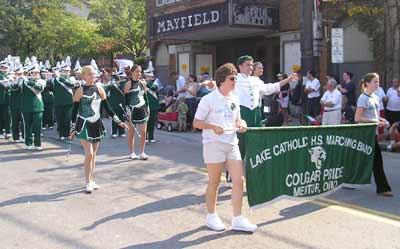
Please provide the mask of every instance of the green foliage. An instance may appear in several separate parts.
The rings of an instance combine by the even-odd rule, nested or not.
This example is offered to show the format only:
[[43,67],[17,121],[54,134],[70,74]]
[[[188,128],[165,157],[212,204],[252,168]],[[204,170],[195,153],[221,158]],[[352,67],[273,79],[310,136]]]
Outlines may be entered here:
[[384,14],[383,1],[379,0],[371,0],[367,1],[359,0],[349,0],[344,2],[339,0],[331,1],[335,4],[339,4],[339,2],[342,2],[341,7],[344,15],[351,17],[355,20],[357,24],[360,31],[365,33],[369,37],[373,44],[372,51],[376,59],[381,58],[384,54],[384,42],[382,42],[384,35],[384,22],[383,24]]
[[99,24],[101,34],[105,37],[108,38],[107,43],[102,46],[105,51],[116,53],[129,53],[136,57],[142,55],[146,47],[146,23],[145,0],[90,0],[90,7],[91,11],[88,18],[95,21]]
[[149,60],[150,62],[150,58],[145,56],[139,56],[141,57],[137,57],[134,59],[134,63],[140,65],[141,65],[141,66],[144,70],[148,65]]
[[4,37],[2,41],[13,50],[13,53],[22,56],[36,55],[39,59],[50,59],[54,61],[57,57],[64,57],[68,55],[75,57],[90,57],[97,54],[98,46],[103,40],[102,36],[98,34],[98,26],[74,14],[65,11],[65,4],[71,1],[59,0],[17,1],[0,0],[0,4],[2,7],[0,11],[0,32]]

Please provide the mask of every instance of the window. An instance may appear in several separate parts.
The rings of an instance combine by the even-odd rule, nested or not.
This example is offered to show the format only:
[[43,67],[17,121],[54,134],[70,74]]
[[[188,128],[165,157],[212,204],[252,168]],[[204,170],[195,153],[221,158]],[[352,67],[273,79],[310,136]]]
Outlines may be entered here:
[[163,6],[165,5],[174,3],[182,1],[183,0],[156,0],[156,6],[158,7]]

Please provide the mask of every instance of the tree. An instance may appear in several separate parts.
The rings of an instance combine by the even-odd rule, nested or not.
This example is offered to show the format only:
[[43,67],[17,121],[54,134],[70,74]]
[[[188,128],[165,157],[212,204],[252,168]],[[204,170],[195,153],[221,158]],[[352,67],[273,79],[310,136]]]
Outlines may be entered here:
[[385,63],[386,73],[387,79],[400,78],[400,0],[384,0],[384,10],[385,14],[384,18],[385,26]]
[[64,0],[32,0],[28,1],[14,0],[0,0],[1,9],[0,10],[0,31],[3,35],[3,43],[12,49],[13,54],[18,55],[22,57],[27,56],[34,55],[42,59],[50,59],[54,60],[59,57],[64,57],[68,55],[76,57],[94,56],[97,53],[98,45],[103,39],[98,33],[98,26],[71,13],[66,12],[65,8],[65,4],[75,2]]
[[90,0],[90,10],[89,19],[94,20],[100,25],[100,32],[103,36],[108,37],[107,44],[103,44],[103,48],[108,49],[109,52],[114,53],[129,53],[136,57],[140,56],[145,51],[146,45],[146,23],[145,0]]

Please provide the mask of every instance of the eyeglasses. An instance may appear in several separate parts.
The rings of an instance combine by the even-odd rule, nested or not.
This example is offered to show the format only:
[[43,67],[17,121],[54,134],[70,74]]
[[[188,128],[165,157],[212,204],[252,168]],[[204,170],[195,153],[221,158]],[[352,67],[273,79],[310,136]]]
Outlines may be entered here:
[[228,78],[230,81],[236,81],[237,79],[238,78],[233,76]]

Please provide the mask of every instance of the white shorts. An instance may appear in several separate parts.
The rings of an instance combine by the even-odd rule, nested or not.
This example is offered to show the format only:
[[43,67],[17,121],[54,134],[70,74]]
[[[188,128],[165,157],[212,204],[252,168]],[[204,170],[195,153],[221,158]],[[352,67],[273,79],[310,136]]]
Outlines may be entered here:
[[220,142],[211,142],[209,143],[203,144],[203,156],[205,164],[216,163],[222,163],[227,161],[228,160],[242,160],[238,144],[234,145]]
[[279,100],[281,107],[282,108],[288,108],[289,104],[289,96],[287,96]]

